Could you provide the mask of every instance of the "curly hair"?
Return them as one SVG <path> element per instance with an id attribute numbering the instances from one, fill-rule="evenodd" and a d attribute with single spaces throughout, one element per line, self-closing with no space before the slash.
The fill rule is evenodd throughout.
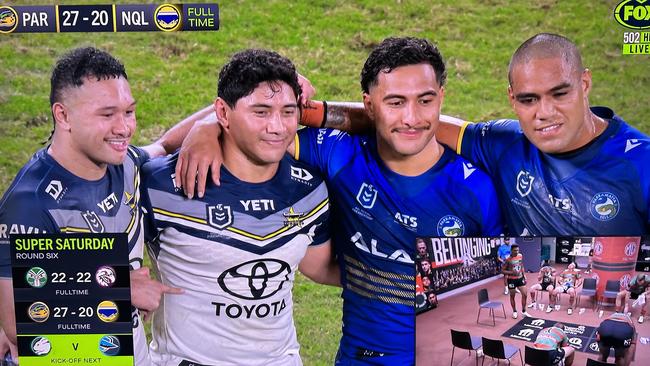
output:
<path id="1" fill-rule="evenodd" d="M 121 62 L 108 53 L 93 47 L 87 47 L 73 49 L 61 57 L 57 62 L 53 70 L 51 78 L 50 105 L 61 101 L 63 90 L 70 87 L 78 87 L 82 85 L 84 78 L 94 77 L 98 80 L 123 77 L 124 79 L 128 79 L 124 66 Z"/>
<path id="2" fill-rule="evenodd" d="M 275 52 L 261 49 L 250 49 L 234 54 L 231 59 L 221 70 L 219 75 L 217 96 L 221 98 L 233 109 L 238 100 L 251 94 L 258 85 L 263 82 L 269 82 L 272 90 L 276 91 L 280 89 L 275 84 L 278 82 L 284 82 L 290 86 L 297 100 L 301 92 L 301 88 L 299 84 L 295 67 L 291 61 Z"/>
<path id="3" fill-rule="evenodd" d="M 446 79 L 446 67 L 441 54 L 437 47 L 425 39 L 410 37 L 391 37 L 383 40 L 377 47 L 373 49 L 365 63 L 361 73 L 361 87 L 364 93 L 368 93 L 370 87 L 376 85 L 378 76 L 381 71 L 387 73 L 400 66 L 413 65 L 424 63 L 428 63 L 433 67 L 439 86 L 444 86 Z"/>

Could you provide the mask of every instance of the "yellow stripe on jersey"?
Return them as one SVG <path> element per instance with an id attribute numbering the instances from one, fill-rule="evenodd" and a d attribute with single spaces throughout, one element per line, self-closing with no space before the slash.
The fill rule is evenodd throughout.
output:
<path id="1" fill-rule="evenodd" d="M 385 303 L 405 305 L 411 307 L 415 305 L 415 301 L 410 301 L 398 298 L 390 297 L 379 295 L 373 294 L 350 283 L 346 283 L 346 288 L 355 293 L 361 296 L 372 299 L 376 299 L 381 301 Z"/>
<path id="2" fill-rule="evenodd" d="M 63 227 L 58 230 L 63 233 L 91 233 L 91 230 L 87 228 L 67 227 Z"/>
<path id="3" fill-rule="evenodd" d="M 400 274 L 396 273 L 388 272 L 369 267 L 362 263 L 344 254 L 344 259 L 347 263 L 355 266 L 366 272 L 371 272 L 382 277 L 391 279 L 398 280 L 413 282 L 413 286 L 415 286 L 415 268 L 413 275 Z"/>
<path id="4" fill-rule="evenodd" d="M 296 132 L 294 139 L 294 159 L 297 160 L 301 160 L 299 159 L 300 155 L 300 143 L 299 136 Z"/>
<path id="5" fill-rule="evenodd" d="M 464 121 L 460 127 L 460 131 L 458 137 L 456 149 L 456 153 L 460 155 L 461 153 L 462 142 L 465 130 L 470 123 L 466 121 Z"/>
<path id="6" fill-rule="evenodd" d="M 248 232 L 242 229 L 231 226 L 224 229 L 258 241 L 264 241 L 275 237 L 294 227 L 294 225 L 286 225 L 281 228 L 271 233 L 262 236 Z M 207 220 L 169 211 L 154 207 L 153 212 L 163 215 L 182 219 L 208 226 Z M 329 198 L 326 198 L 308 213 L 301 217 L 301 221 L 307 219 L 315 215 L 325 207 L 329 202 Z"/>

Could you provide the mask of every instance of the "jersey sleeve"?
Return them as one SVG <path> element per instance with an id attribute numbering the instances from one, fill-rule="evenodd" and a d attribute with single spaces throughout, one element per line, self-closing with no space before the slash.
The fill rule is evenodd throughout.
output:
<path id="1" fill-rule="evenodd" d="M 30 234 L 53 233 L 58 232 L 58 228 L 47 212 L 39 203 L 36 191 L 18 193 L 14 194 L 10 192 L 0 204 L 0 278 L 11 278 L 10 238 L 12 234 Z"/>
<path id="2" fill-rule="evenodd" d="M 457 149 L 457 153 L 491 175 L 498 174 L 499 165 L 499 159 L 506 150 L 517 138 L 521 138 L 522 134 L 517 121 L 511 120 L 497 120 L 493 121 L 478 123 L 467 123 L 462 126 Z"/>
<path id="3" fill-rule="evenodd" d="M 308 234 L 312 240 L 309 246 L 314 246 L 322 244 L 326 242 L 330 239 L 329 214 L 330 215 L 328 194 L 326 184 L 323 182 L 317 189 L 324 192 L 321 193 L 322 201 L 321 205 L 324 206 L 319 210 L 322 212 L 315 212 L 319 215 L 317 220 L 312 223 Z"/>
<path id="4" fill-rule="evenodd" d="M 164 163 L 170 158 L 164 157 L 161 157 L 152 159 L 144 164 L 141 171 L 141 194 L 142 206 L 145 213 L 144 220 L 145 243 L 146 241 L 150 247 L 157 251 L 156 245 L 156 239 L 158 235 L 158 230 L 153 210 L 153 207 L 150 196 L 148 193 L 155 181 L 156 177 L 156 172 L 164 167 Z M 174 176 L 169 176 L 170 181 Z"/>
<path id="5" fill-rule="evenodd" d="M 483 173 L 474 177 L 474 181 L 469 181 L 472 185 L 473 191 L 479 202 L 482 220 L 481 231 L 483 236 L 498 236 L 504 232 L 502 214 L 495 187 L 494 186 L 489 176 Z"/>
<path id="6" fill-rule="evenodd" d="M 320 173 L 326 177 L 331 178 L 339 171 L 340 171 L 354 153 L 353 138 L 345 132 L 333 129 L 326 129 L 304 128 L 299 130 L 296 136 L 295 153 L 295 159 L 303 162 L 316 168 Z"/>

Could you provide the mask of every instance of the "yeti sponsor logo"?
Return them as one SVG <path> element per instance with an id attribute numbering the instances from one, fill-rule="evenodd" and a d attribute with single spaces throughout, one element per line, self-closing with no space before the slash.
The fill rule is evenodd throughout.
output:
<path id="1" fill-rule="evenodd" d="M 285 282 L 289 280 L 289 276 L 291 272 L 291 268 L 286 262 L 274 259 L 257 259 L 240 264 L 225 271 L 220 275 L 217 281 L 221 288 L 226 292 L 238 298 L 248 300 L 258 300 L 268 298 L 281 290 Z"/>
<path id="2" fill-rule="evenodd" d="M 210 205 L 206 206 L 208 221 L 209 225 L 218 229 L 223 229 L 227 227 L 233 223 L 232 212 L 231 207 L 219 204 L 217 205 Z"/>
<path id="3" fill-rule="evenodd" d="M 58 202 L 61 197 L 64 190 L 64 188 L 61 182 L 57 180 L 52 180 L 48 185 L 45 190 L 46 194 L 47 193 Z"/>
<path id="4" fill-rule="evenodd" d="M 520 196 L 523 197 L 527 196 L 531 191 L 533 186 L 533 182 L 535 177 L 531 176 L 528 171 L 520 170 L 517 176 L 516 183 L 516 189 Z"/>
<path id="5" fill-rule="evenodd" d="M 81 213 L 83 218 L 86 222 L 91 232 L 96 233 L 102 233 L 106 230 L 100 218 L 94 211 L 89 211 L 89 210 Z"/>

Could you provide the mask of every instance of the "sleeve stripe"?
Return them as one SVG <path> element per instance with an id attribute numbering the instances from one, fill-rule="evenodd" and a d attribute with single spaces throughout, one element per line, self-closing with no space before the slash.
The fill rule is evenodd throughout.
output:
<path id="1" fill-rule="evenodd" d="M 466 121 L 464 121 L 460 127 L 460 131 L 458 136 L 456 149 L 456 153 L 460 155 L 461 154 L 462 140 L 463 142 L 464 133 L 467 127 L 470 123 Z"/>

